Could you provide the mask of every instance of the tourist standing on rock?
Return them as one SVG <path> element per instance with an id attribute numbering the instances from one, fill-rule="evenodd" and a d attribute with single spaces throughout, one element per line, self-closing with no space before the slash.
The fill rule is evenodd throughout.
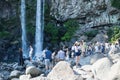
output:
<path id="1" fill-rule="evenodd" d="M 115 45 L 115 44 L 112 43 L 111 47 L 110 45 L 110 50 L 108 54 L 114 54 L 117 49 Z"/>
<path id="2" fill-rule="evenodd" d="M 57 58 L 56 57 L 57 53 L 57 49 L 52 49 L 54 50 L 52 54 L 52 66 L 54 66 L 57 62 Z"/>
<path id="3" fill-rule="evenodd" d="M 81 46 L 82 56 L 83 56 L 87 55 L 85 54 L 86 52 L 86 47 L 87 49 L 86 42 L 83 40 L 82 39 Z"/>
<path id="4" fill-rule="evenodd" d="M 110 43 L 106 42 L 105 45 L 105 53 L 108 54 L 110 50 Z"/>
<path id="5" fill-rule="evenodd" d="M 52 53 L 47 46 L 44 51 L 43 50 L 45 64 L 46 71 L 52 70 L 51 69 L 51 63 L 52 57 Z"/>
<path id="6" fill-rule="evenodd" d="M 21 48 L 19 48 L 19 65 L 23 66 L 24 65 L 23 52 Z"/>
<path id="7" fill-rule="evenodd" d="M 30 61 L 32 61 L 33 51 L 33 49 L 31 45 L 30 44 L 29 55 Z"/>
<path id="8" fill-rule="evenodd" d="M 76 58 L 75 56 L 76 64 L 76 66 L 77 68 L 80 60 L 80 57 L 81 53 L 79 41 L 78 43 L 76 40 L 75 45 L 75 51 L 74 49 L 75 53 Z"/>
<path id="9" fill-rule="evenodd" d="M 101 51 L 104 55 L 105 53 L 105 44 L 103 43 L 101 43 Z"/>
<path id="10" fill-rule="evenodd" d="M 65 57 L 66 61 L 69 61 L 70 56 L 69 58 L 70 54 L 70 52 L 68 46 L 66 49 L 66 59 Z"/>
<path id="11" fill-rule="evenodd" d="M 71 53 L 72 51 L 71 56 L 73 59 L 75 56 L 75 45 L 74 43 L 71 49 Z"/>
<path id="12" fill-rule="evenodd" d="M 100 43 L 98 42 L 97 41 L 94 48 L 95 50 L 95 54 L 97 54 L 101 53 L 101 48 L 100 50 L 101 46 L 100 48 Z"/>
<path id="13" fill-rule="evenodd" d="M 63 48 L 60 47 L 58 52 L 57 55 L 58 60 L 61 61 L 65 60 L 65 51 L 64 53 Z"/>
<path id="14" fill-rule="evenodd" d="M 116 48 L 119 49 L 120 49 L 120 47 L 118 43 L 115 43 Z"/>
<path id="15" fill-rule="evenodd" d="M 89 44 L 87 47 L 87 55 L 92 55 L 93 53 L 92 44 Z"/>

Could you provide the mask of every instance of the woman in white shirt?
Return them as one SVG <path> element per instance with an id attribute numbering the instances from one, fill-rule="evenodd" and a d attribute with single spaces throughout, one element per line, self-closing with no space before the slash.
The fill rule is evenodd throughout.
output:
<path id="1" fill-rule="evenodd" d="M 79 42 L 75 42 L 75 46 L 74 48 L 75 50 L 74 49 L 75 53 L 76 58 L 75 56 L 76 62 L 76 66 L 77 68 L 80 60 L 81 51 L 80 50 L 80 46 Z"/>
<path id="2" fill-rule="evenodd" d="M 31 45 L 30 46 L 29 55 L 30 61 L 32 61 L 33 49 Z"/>

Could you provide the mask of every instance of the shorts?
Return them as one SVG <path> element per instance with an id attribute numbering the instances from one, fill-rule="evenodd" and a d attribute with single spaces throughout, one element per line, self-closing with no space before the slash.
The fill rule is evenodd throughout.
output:
<path id="1" fill-rule="evenodd" d="M 45 59 L 45 66 L 49 66 L 51 63 L 50 64 L 50 59 Z"/>
<path id="2" fill-rule="evenodd" d="M 80 56 L 82 54 L 79 52 L 75 52 L 75 56 Z"/>

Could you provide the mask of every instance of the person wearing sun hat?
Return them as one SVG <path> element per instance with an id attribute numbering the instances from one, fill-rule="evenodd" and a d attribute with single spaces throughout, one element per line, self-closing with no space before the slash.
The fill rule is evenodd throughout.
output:
<path id="1" fill-rule="evenodd" d="M 75 54 L 76 66 L 77 68 L 80 60 L 81 51 L 80 50 L 80 44 L 77 40 L 74 45 L 76 46 L 74 48 Z"/>

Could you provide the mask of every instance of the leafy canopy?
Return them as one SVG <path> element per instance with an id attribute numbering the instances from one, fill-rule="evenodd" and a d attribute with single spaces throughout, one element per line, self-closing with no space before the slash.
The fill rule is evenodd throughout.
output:
<path id="1" fill-rule="evenodd" d="M 120 0 L 111 0 L 111 4 L 112 6 L 117 8 L 120 9 Z"/>

